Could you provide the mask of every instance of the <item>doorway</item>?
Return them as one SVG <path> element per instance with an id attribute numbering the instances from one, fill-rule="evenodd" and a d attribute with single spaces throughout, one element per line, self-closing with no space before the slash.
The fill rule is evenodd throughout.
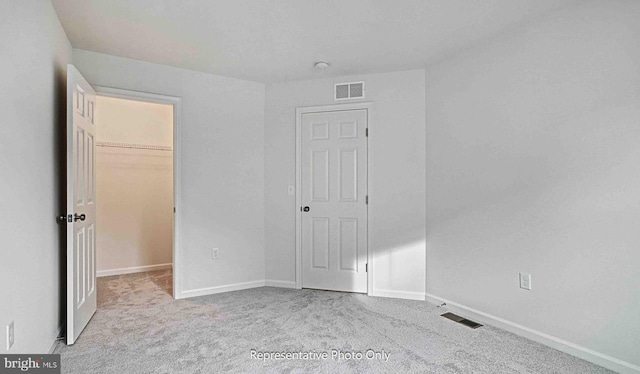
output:
<path id="1" fill-rule="evenodd" d="M 98 235 L 96 227 L 98 202 L 96 198 L 96 151 L 98 139 L 96 121 L 96 93 L 108 97 L 135 101 L 139 106 L 141 102 L 167 104 L 171 106 L 167 121 L 170 125 L 167 134 L 162 135 L 161 139 L 171 138 L 172 148 L 159 149 L 147 144 L 130 143 L 126 140 L 108 141 L 102 138 L 101 147 L 134 150 L 171 150 L 169 173 L 165 187 L 172 188 L 172 193 L 167 194 L 170 203 L 168 211 L 171 223 L 166 230 L 171 232 L 172 264 L 173 270 L 169 270 L 172 279 L 165 279 L 165 283 L 173 286 L 165 291 L 175 298 L 181 298 L 179 256 L 178 252 L 180 191 L 180 134 L 181 100 L 177 98 L 147 93 L 103 87 L 92 87 L 77 69 L 71 64 L 67 64 L 67 102 L 66 147 L 66 212 L 56 217 L 57 222 L 66 224 L 66 344 L 73 345 L 95 313 L 97 308 L 96 239 Z M 122 205 L 111 219 L 116 221 L 122 219 L 129 213 L 130 205 Z M 144 269 L 144 265 L 109 270 L 113 272 L 132 272 L 131 268 L 139 270 Z M 136 165 L 130 158 L 124 157 L 126 166 Z M 127 126 L 111 132 L 130 132 Z M 116 205 L 125 198 L 117 195 L 114 200 Z M 122 115 L 123 108 L 110 111 Z M 155 187 L 146 189 L 146 194 L 155 190 Z M 133 128 L 136 121 L 130 121 L 129 126 Z M 148 140 L 149 134 L 144 135 L 139 137 Z M 127 236 L 117 232 L 116 237 Z M 109 134 L 109 129 L 105 128 L 105 134 Z M 138 219 L 139 223 L 149 221 Z M 152 127 L 149 132 L 155 132 Z M 126 181 L 126 177 L 119 180 Z"/>
<path id="2" fill-rule="evenodd" d="M 178 218 L 177 211 L 179 191 L 179 126 L 180 98 L 96 86 L 96 122 L 98 130 L 96 136 L 96 171 L 97 215 L 96 272 L 98 277 L 163 270 L 164 281 L 173 286 L 166 289 L 175 299 L 180 297 L 179 279 L 176 250 Z"/>
<path id="3" fill-rule="evenodd" d="M 297 211 L 297 284 L 299 288 L 309 288 L 347 292 L 368 293 L 369 285 L 368 220 L 368 146 L 369 104 L 363 103 L 315 108 L 299 108 L 297 115 L 297 197 L 299 204 Z"/>

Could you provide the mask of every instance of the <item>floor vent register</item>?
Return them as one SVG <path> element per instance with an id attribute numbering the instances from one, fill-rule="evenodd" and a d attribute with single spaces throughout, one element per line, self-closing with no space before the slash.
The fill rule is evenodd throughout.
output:
<path id="1" fill-rule="evenodd" d="M 442 314 L 441 316 L 456 322 L 464 325 L 473 329 L 475 329 L 483 326 L 483 325 L 449 312 Z"/>

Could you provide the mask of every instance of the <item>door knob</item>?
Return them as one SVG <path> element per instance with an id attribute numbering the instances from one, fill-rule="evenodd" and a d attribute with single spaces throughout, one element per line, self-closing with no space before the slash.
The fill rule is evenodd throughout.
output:
<path id="1" fill-rule="evenodd" d="M 309 212 L 310 209 L 309 206 L 305 206 L 303 209 L 304 212 Z"/>
<path id="2" fill-rule="evenodd" d="M 79 221 L 77 220 L 84 221 L 86 219 L 86 215 L 84 214 L 78 215 L 77 212 L 74 216 L 74 221 Z"/>

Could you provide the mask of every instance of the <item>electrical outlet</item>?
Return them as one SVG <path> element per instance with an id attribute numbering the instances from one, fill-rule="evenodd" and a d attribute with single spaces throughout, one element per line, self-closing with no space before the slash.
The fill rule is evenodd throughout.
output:
<path id="1" fill-rule="evenodd" d="M 289 187 L 288 185 L 288 195 L 291 196 L 295 194 L 295 186 L 290 185 Z"/>
<path id="2" fill-rule="evenodd" d="M 219 257 L 219 248 L 213 248 L 212 251 L 212 258 L 214 259 L 218 259 Z"/>
<path id="3" fill-rule="evenodd" d="M 14 343 L 15 338 L 14 333 L 14 321 L 11 321 L 6 327 L 6 343 L 7 343 L 6 347 L 7 351 L 10 350 Z"/>
<path id="4" fill-rule="evenodd" d="M 523 273 L 519 273 L 519 277 L 520 287 L 521 289 L 530 290 L 531 290 L 531 275 L 529 274 Z"/>

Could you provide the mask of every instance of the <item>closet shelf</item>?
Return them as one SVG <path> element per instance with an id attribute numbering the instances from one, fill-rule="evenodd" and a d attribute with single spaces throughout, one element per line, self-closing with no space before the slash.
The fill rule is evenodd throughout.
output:
<path id="1" fill-rule="evenodd" d="M 168 146 L 149 145 L 139 144 L 122 143 L 112 142 L 96 142 L 96 146 L 100 147 L 109 148 L 137 149 L 143 150 L 166 151 L 172 151 L 172 147 Z"/>

